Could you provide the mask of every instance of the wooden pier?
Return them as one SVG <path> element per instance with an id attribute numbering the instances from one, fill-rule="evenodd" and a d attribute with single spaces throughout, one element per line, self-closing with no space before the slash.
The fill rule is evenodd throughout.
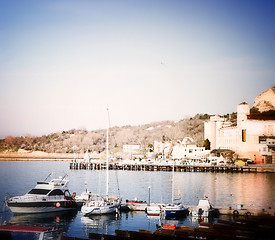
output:
<path id="1" fill-rule="evenodd" d="M 109 166 L 109 170 L 116 170 L 139 171 L 173 171 L 173 167 L 175 172 L 215 172 L 238 173 L 244 173 L 246 172 L 251 173 L 264 172 L 268 172 L 275 173 L 275 166 L 267 166 L 269 167 L 261 166 L 255 166 L 257 165 L 249 166 L 238 166 L 234 165 L 226 166 L 216 166 L 218 165 L 210 166 L 188 165 L 178 165 L 156 164 L 144 164 L 138 163 L 140 164 L 120 163 L 110 163 Z M 94 162 L 90 163 L 82 162 L 70 162 L 70 169 L 81 170 L 81 169 L 88 170 L 101 170 L 106 169 L 106 163 Z"/>

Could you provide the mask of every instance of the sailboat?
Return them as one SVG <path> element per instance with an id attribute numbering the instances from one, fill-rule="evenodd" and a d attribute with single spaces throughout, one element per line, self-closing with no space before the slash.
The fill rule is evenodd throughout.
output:
<path id="1" fill-rule="evenodd" d="M 115 213 L 117 212 L 121 202 L 121 198 L 119 197 L 110 198 L 109 195 L 109 113 L 107 108 L 108 116 L 107 132 L 106 147 L 106 196 L 101 196 L 97 194 L 90 194 L 89 198 L 84 204 L 81 209 L 81 211 L 85 216 L 94 215 L 98 215 Z"/>
<path id="2" fill-rule="evenodd" d="M 187 215 L 188 211 L 188 209 L 184 207 L 182 203 L 180 202 L 175 202 L 176 199 L 174 199 L 174 164 L 173 162 L 172 177 L 172 203 L 165 206 L 165 218 L 175 218 Z M 177 200 L 179 200 L 178 198 Z"/>

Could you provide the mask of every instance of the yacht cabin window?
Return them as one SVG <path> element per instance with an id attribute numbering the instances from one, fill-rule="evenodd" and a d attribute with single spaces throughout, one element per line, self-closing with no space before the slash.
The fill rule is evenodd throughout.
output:
<path id="1" fill-rule="evenodd" d="M 50 192 L 50 190 L 44 189 L 37 189 L 35 188 L 31 190 L 27 193 L 30 194 L 45 195 L 49 192 Z"/>

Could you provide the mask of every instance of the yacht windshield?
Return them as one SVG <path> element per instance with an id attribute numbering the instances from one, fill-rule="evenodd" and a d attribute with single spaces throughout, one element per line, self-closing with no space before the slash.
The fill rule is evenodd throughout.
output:
<path id="1" fill-rule="evenodd" d="M 60 189 L 56 189 L 54 190 L 47 195 L 51 196 L 62 195 L 64 195 L 63 191 L 60 190 Z"/>
<path id="2" fill-rule="evenodd" d="M 41 195 L 45 195 L 51 190 L 43 189 L 33 189 L 29 191 L 28 194 L 36 194 Z"/>

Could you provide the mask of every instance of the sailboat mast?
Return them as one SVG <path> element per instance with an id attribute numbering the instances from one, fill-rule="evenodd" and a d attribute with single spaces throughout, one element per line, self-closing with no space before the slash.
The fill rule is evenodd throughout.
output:
<path id="1" fill-rule="evenodd" d="M 173 160 L 173 164 L 172 175 L 172 204 L 174 204 L 174 162 Z"/>
<path id="2" fill-rule="evenodd" d="M 108 120 L 107 123 L 107 131 L 106 135 L 107 133 L 106 144 L 106 194 L 108 198 L 109 190 L 109 155 L 108 157 L 109 153 L 109 135 L 108 137 L 109 133 L 109 111 L 107 107 Z"/>

